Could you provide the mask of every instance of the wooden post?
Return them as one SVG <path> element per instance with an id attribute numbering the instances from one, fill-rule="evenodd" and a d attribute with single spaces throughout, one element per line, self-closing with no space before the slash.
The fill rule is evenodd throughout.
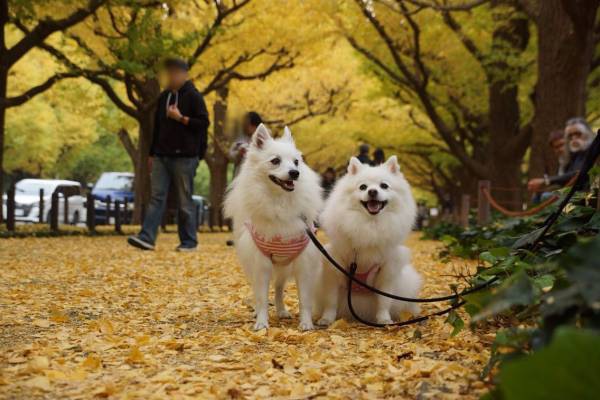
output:
<path id="1" fill-rule="evenodd" d="M 463 194 L 461 200 L 461 205 L 460 224 L 463 228 L 467 228 L 469 226 L 469 222 L 470 200 L 470 195 L 466 194 Z"/>
<path id="2" fill-rule="evenodd" d="M 49 224 L 50 222 L 50 228 L 52 232 L 57 232 L 58 230 L 58 225 L 59 203 L 59 197 L 57 192 L 52 192 L 51 202 L 50 219 Z"/>
<path id="3" fill-rule="evenodd" d="M 91 233 L 95 232 L 95 201 L 93 195 L 90 193 L 87 194 L 86 207 L 86 215 L 87 221 L 86 221 L 88 229 Z"/>
<path id="4" fill-rule="evenodd" d="M 44 189 L 42 187 L 39 191 L 39 212 L 38 219 L 40 224 L 44 223 L 45 209 L 44 193 Z"/>
<path id="5" fill-rule="evenodd" d="M 117 199 L 114 204 L 115 216 L 115 231 L 119 233 L 122 233 L 121 226 L 121 202 Z"/>
<path id="6" fill-rule="evenodd" d="M 107 196 L 105 201 L 106 205 L 106 224 L 109 225 L 110 225 L 110 221 L 111 205 L 111 195 Z"/>
<path id="7" fill-rule="evenodd" d="M 126 198 L 124 198 L 123 209 L 124 207 L 124 212 L 123 223 L 125 224 L 129 224 L 130 222 L 128 208 L 128 199 Z"/>
<path id="8" fill-rule="evenodd" d="M 163 213 L 161 220 L 160 226 L 163 233 L 167 233 L 167 220 L 169 213 L 169 212 L 168 208 L 166 208 Z"/>
<path id="9" fill-rule="evenodd" d="M 16 207 L 15 200 L 15 186 L 14 181 L 10 186 L 7 195 L 7 216 L 6 223 L 8 231 L 15 231 L 15 211 Z"/>
<path id="10" fill-rule="evenodd" d="M 195 215 L 196 227 L 196 231 L 199 231 L 200 229 L 201 224 L 200 217 L 200 206 L 199 204 L 195 204 Z"/>
<path id="11" fill-rule="evenodd" d="M 491 193 L 491 182 L 488 180 L 482 180 L 478 182 L 478 225 L 486 225 L 490 223 L 491 219 L 491 213 L 490 206 L 489 202 L 483 192 L 484 189 Z"/>
<path id="12" fill-rule="evenodd" d="M 63 208 L 64 214 L 63 218 L 63 222 L 65 225 L 69 224 L 69 211 L 68 196 L 67 198 L 66 194 L 63 194 L 64 201 Z"/>

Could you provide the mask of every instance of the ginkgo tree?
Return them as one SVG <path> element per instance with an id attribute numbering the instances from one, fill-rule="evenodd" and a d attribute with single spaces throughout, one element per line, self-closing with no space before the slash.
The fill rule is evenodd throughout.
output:
<path id="1" fill-rule="evenodd" d="M 146 204 L 149 196 L 149 175 L 147 160 L 152 133 L 154 107 L 160 91 L 159 70 L 162 60 L 166 57 L 176 55 L 187 59 L 192 67 L 191 74 L 204 96 L 228 86 L 229 82 L 262 79 L 280 70 L 292 68 L 299 52 L 294 48 L 290 29 L 284 34 L 284 21 L 273 27 L 273 14 L 260 12 L 267 4 L 249 0 L 226 2 L 221 1 L 193 2 L 180 1 L 160 2 L 110 2 L 96 13 L 94 19 L 65 33 L 62 43 L 52 44 L 44 43 L 39 46 L 61 61 L 71 73 L 79 74 L 101 87 L 108 97 L 125 113 L 137 121 L 139 126 L 137 141 L 124 129 L 119 134 L 135 165 L 136 179 L 136 204 Z M 208 157 L 207 161 L 212 170 L 222 174 L 227 165 L 217 165 Z M 24 23 L 18 26 L 25 34 L 30 30 Z M 218 191 L 223 192 L 225 182 Z"/>
<path id="2" fill-rule="evenodd" d="M 520 184 L 522 160 L 528 147 L 531 134 L 531 105 L 528 98 L 533 86 L 529 70 L 534 54 L 531 50 L 528 18 L 511 1 L 498 1 L 488 4 L 484 1 L 456 2 L 457 6 L 435 6 L 438 2 L 357 0 L 350 4 L 341 1 L 342 16 L 334 15 L 342 34 L 363 58 L 374 75 L 380 79 L 387 89 L 387 96 L 403 104 L 412 105 L 413 125 L 423 127 L 425 123 L 443 143 L 442 147 L 436 144 L 433 149 L 450 153 L 461 166 L 453 178 L 460 183 L 459 191 L 466 192 L 474 190 L 477 179 L 490 179 L 500 186 L 514 187 Z"/>
<path id="3" fill-rule="evenodd" d="M 27 55 L 30 51 L 46 41 L 48 37 L 54 33 L 62 31 L 83 21 L 105 3 L 105 0 L 93 0 L 62 2 L 64 1 L 8 0 L 0 0 L 0 190 L 4 185 L 4 144 L 6 113 L 7 109 L 23 104 L 33 97 L 47 90 L 60 80 L 75 76 L 73 72 L 58 72 L 44 81 L 29 88 L 23 92 L 9 95 L 9 80 L 10 72 L 17 62 Z M 21 37 L 14 43 L 8 43 L 7 36 L 13 25 L 26 23 L 31 27 L 28 32 Z M 3 200 L 0 196 L 0 209 Z"/>

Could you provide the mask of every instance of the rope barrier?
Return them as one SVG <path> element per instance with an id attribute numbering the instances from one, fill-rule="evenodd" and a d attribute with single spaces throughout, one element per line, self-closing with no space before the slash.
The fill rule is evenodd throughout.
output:
<path id="1" fill-rule="evenodd" d="M 487 188 L 480 189 L 492 207 L 506 216 L 511 217 L 525 217 L 535 215 L 556 202 L 561 197 L 557 195 L 553 195 L 535 207 L 522 211 L 515 211 L 509 210 L 501 205 L 495 200 L 490 192 Z M 564 187 L 571 187 L 575 183 L 577 179 L 579 174 L 576 174 Z M 494 186 L 493 190 L 498 190 L 499 188 L 495 187 Z M 501 190 L 506 188 L 500 188 L 501 189 Z"/>
<path id="2" fill-rule="evenodd" d="M 510 217 L 522 217 L 534 215 L 556 202 L 560 197 L 555 195 L 552 196 L 537 206 L 533 208 L 523 211 L 512 211 L 505 208 L 501 205 L 493 198 L 491 194 L 487 188 L 483 188 L 482 192 L 492 207 L 503 214 Z"/>

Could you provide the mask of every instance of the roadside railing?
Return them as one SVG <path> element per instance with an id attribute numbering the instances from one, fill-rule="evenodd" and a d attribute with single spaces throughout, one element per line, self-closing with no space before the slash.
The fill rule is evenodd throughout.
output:
<path id="1" fill-rule="evenodd" d="M 30 223 L 47 224 L 50 233 L 59 233 L 62 226 L 67 225 L 84 227 L 91 234 L 96 233 L 99 225 L 112 226 L 116 234 L 124 234 L 123 226 L 132 225 L 134 209 L 131 203 L 126 200 L 113 200 L 109 196 L 102 202 L 97 199 L 90 193 L 86 195 L 82 210 L 77 209 L 81 207 L 81 199 L 75 206 L 70 197 L 56 191 L 49 196 L 40 188 L 37 202 L 25 205 L 16 203 L 16 192 L 14 182 L 7 191 L 6 200 L 5 218 L 7 231 L 16 232 L 18 223 Z M 202 231 L 207 225 L 209 230 L 213 230 L 213 225 L 210 216 L 210 206 L 195 204 L 197 230 Z M 146 206 L 142 203 L 141 208 L 142 221 L 145 214 Z M 102 203 L 102 215 L 98 215 L 98 206 Z M 80 210 L 85 213 L 85 218 L 81 218 Z M 37 215 L 34 214 L 37 207 Z"/>

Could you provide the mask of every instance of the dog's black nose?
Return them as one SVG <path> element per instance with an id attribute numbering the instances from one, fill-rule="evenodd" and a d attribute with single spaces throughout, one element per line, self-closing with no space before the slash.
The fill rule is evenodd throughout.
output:
<path id="1" fill-rule="evenodd" d="M 376 198 L 378 195 L 378 191 L 375 189 L 370 189 L 368 192 L 369 197 L 372 198 Z"/>
<path id="2" fill-rule="evenodd" d="M 289 170 L 288 174 L 291 179 L 294 180 L 298 179 L 300 172 L 297 170 Z"/>

